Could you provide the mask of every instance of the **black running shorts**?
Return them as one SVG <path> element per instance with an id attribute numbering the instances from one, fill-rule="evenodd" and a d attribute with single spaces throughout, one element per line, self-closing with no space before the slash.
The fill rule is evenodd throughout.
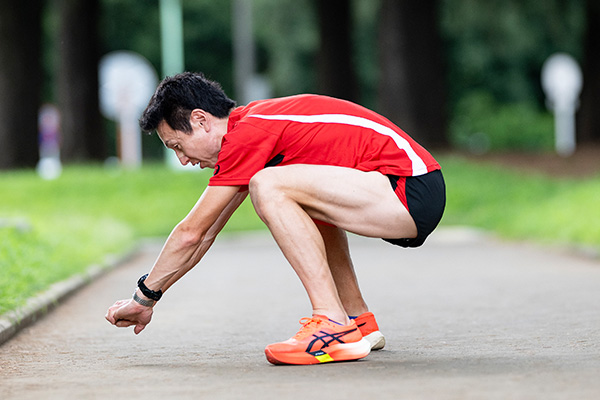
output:
<path id="1" fill-rule="evenodd" d="M 397 192 L 398 185 L 405 185 L 406 204 L 409 212 L 413 219 L 417 227 L 418 233 L 416 238 L 384 239 L 387 242 L 404 247 L 420 247 L 437 226 L 441 219 L 444 211 L 446 200 L 445 185 L 443 176 L 441 170 L 437 170 L 420 176 L 412 177 L 401 177 L 388 175 L 393 190 Z"/>

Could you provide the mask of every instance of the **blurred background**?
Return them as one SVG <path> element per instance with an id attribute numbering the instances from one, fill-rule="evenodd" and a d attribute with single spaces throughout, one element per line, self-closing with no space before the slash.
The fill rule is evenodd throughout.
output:
<path id="1" fill-rule="evenodd" d="M 133 51 L 148 61 L 159 78 L 185 70 L 200 71 L 223 84 L 225 91 L 241 105 L 256 97 L 282 96 L 306 92 L 326 94 L 351 100 L 383 113 L 428 148 L 465 150 L 481 154 L 500 150 L 553 151 L 553 120 L 540 81 L 542 65 L 553 53 L 562 52 L 571 55 L 582 68 L 584 84 L 577 110 L 577 140 L 579 148 L 600 142 L 600 116 L 595 107 L 600 101 L 600 2 L 593 0 L 489 0 L 426 0 L 417 2 L 406 0 L 144 0 L 7 0 L 0 3 L 0 170 L 36 166 L 39 160 L 39 139 L 38 114 L 42 104 L 54 104 L 60 112 L 60 157 L 63 163 L 101 161 L 118 154 L 115 122 L 100 113 L 98 67 L 103 56 L 119 50 Z M 151 137 L 143 137 L 143 159 L 163 158 L 160 142 Z M 180 17 L 165 17 L 166 2 L 180 8 Z M 178 32 L 182 32 L 181 55 L 164 54 L 176 46 Z M 255 97 L 246 92 L 249 82 L 253 83 Z M 166 65 L 180 56 L 178 63 Z"/>

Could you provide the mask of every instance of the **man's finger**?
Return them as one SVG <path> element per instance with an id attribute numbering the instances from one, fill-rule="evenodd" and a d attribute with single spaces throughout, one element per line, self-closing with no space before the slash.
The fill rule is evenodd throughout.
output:
<path id="1" fill-rule="evenodd" d="M 120 308 L 125 304 L 129 302 L 129 300 L 122 300 L 115 302 L 108 310 L 106 316 L 105 314 L 105 319 L 112 324 L 115 325 L 118 320 L 116 316 L 115 315 Z"/>
<path id="2" fill-rule="evenodd" d="M 132 321 L 122 319 L 115 321 L 115 326 L 122 328 L 123 327 L 128 327 L 132 325 L 135 325 L 136 323 Z"/>
<path id="3" fill-rule="evenodd" d="M 109 308 L 105 316 L 105 319 L 110 323 L 114 325 L 116 322 L 116 320 L 114 316 L 115 312 L 115 311 L 112 307 L 110 308 Z"/>
<path id="4" fill-rule="evenodd" d="M 134 333 L 137 335 L 142 331 L 145 329 L 146 325 L 145 325 L 137 324 L 134 329 Z"/>

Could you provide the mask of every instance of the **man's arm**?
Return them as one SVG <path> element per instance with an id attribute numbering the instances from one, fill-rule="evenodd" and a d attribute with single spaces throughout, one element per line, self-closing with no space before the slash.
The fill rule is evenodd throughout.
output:
<path id="1" fill-rule="evenodd" d="M 156 291 L 160 290 L 165 291 L 174 283 L 199 262 L 214 241 L 216 236 L 247 195 L 247 192 L 239 192 L 239 186 L 209 186 L 189 213 L 174 229 L 167 240 L 150 273 L 144 282 L 149 289 Z M 114 304 L 107 312 L 106 319 L 111 323 L 119 327 L 136 325 L 134 333 L 140 333 L 150 321 L 152 314 L 152 308 L 143 306 L 132 300 L 122 300 Z M 135 293 L 143 300 L 147 299 L 138 288 Z"/>
<path id="2" fill-rule="evenodd" d="M 205 229 L 206 225 L 199 221 L 201 225 L 195 225 L 198 219 L 197 213 L 206 206 L 203 195 L 188 215 L 174 229 L 157 259 L 153 268 L 145 282 L 149 288 L 159 288 L 164 292 L 199 262 L 211 246 L 217 236 L 231 216 L 247 196 L 248 191 L 240 192 L 236 185 L 234 193 L 229 202 L 223 209 L 209 228 Z M 153 283 L 162 276 L 169 276 L 165 284 Z M 179 269 L 173 273 L 172 267 L 176 259 L 180 259 Z M 216 189 L 229 188 L 233 187 L 213 187 Z M 194 229 L 194 225 L 199 227 Z"/>

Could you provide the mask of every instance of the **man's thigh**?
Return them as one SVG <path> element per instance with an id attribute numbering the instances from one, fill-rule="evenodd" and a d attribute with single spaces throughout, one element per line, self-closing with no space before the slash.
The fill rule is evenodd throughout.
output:
<path id="1" fill-rule="evenodd" d="M 273 194 L 278 193 L 300 205 L 311 217 L 334 225 L 348 231 L 369 237 L 415 237 L 417 233 L 414 222 L 407 210 L 395 194 L 387 177 L 379 172 L 366 172 L 344 167 L 301 164 L 266 168 L 256 174 L 251 183 L 251 197 L 254 190 L 272 190 Z"/>

